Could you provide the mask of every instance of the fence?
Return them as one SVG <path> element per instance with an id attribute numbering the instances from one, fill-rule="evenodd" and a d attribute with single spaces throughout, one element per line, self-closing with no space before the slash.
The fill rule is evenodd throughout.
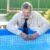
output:
<path id="1" fill-rule="evenodd" d="M 0 0 L 0 13 L 7 13 L 7 11 L 11 10 L 9 11 L 14 11 L 22 9 L 21 8 L 22 3 L 26 2 L 26 1 L 31 3 L 33 7 L 34 10 L 46 10 L 50 9 L 50 0 Z"/>

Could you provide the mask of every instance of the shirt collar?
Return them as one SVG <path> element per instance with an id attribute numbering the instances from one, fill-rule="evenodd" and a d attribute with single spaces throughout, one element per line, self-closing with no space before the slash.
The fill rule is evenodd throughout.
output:
<path id="1" fill-rule="evenodd" d="M 27 18 L 30 19 L 32 18 L 32 12 L 31 15 Z M 22 19 L 25 19 L 24 15 L 22 13 Z"/>

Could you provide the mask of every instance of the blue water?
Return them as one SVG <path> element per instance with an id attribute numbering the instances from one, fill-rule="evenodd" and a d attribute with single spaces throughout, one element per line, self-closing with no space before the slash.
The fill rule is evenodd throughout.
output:
<path id="1" fill-rule="evenodd" d="M 50 45 L 44 45 L 46 44 L 41 45 L 43 44 L 40 45 L 40 44 L 28 45 L 20 45 L 20 47 L 18 43 L 17 45 L 10 45 L 2 46 L 1 45 L 0 50 L 50 50 Z M 22 47 L 21 48 L 21 46 L 22 46 Z"/>
<path id="2" fill-rule="evenodd" d="M 2 29 L 4 30 L 0 30 L 0 50 L 50 50 L 50 30 L 49 30 L 44 34 L 41 35 L 36 38 L 38 39 L 33 40 L 29 40 L 27 41 L 23 40 L 21 36 L 17 35 L 14 34 L 10 32 L 6 29 Z M 34 32 L 29 29 L 29 34 L 31 32 L 32 33 Z"/>

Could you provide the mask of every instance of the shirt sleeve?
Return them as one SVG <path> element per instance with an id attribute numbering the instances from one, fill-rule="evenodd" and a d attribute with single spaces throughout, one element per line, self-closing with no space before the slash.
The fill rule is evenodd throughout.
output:
<path id="1" fill-rule="evenodd" d="M 20 35 L 20 33 L 23 31 L 18 30 L 18 25 L 16 28 L 15 26 L 17 23 L 17 19 L 19 15 L 20 14 L 15 14 L 8 24 L 7 25 L 7 29 L 11 32 L 15 34 Z"/>
<path id="2" fill-rule="evenodd" d="M 49 24 L 47 20 L 39 13 L 37 13 L 38 21 L 38 25 L 39 23 L 41 27 L 37 30 L 37 33 L 40 35 L 46 32 L 49 28 Z"/>

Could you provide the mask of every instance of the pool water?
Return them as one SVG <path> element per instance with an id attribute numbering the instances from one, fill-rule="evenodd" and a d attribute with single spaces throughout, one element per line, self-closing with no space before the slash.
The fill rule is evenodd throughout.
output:
<path id="1" fill-rule="evenodd" d="M 17 35 L 14 34 L 10 32 L 6 29 L 2 30 L 0 30 L 0 50 L 50 50 L 50 31 L 49 29 L 46 33 L 41 35 L 36 38 L 38 39 L 33 40 L 29 40 L 27 41 L 23 40 L 21 36 Z M 32 32 L 33 33 L 30 29 L 29 32 Z M 30 36 L 29 34 L 28 36 Z"/>

